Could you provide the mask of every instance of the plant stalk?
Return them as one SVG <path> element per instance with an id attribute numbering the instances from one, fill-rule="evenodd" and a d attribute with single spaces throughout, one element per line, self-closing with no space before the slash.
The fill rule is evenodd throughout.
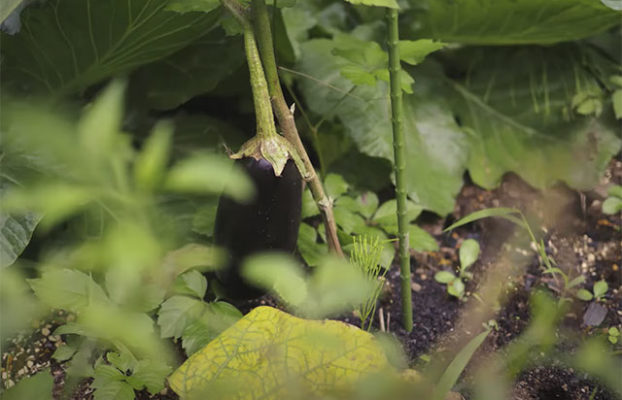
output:
<path id="1" fill-rule="evenodd" d="M 394 152 L 394 168 L 396 179 L 396 188 L 398 227 L 400 271 L 403 326 L 408 332 L 412 331 L 413 323 L 410 260 L 409 247 L 408 222 L 406 214 L 406 206 L 407 196 L 405 176 L 405 141 L 403 129 L 403 117 L 402 94 L 400 79 L 400 63 L 399 48 L 398 9 L 387 9 L 389 62 L 390 82 L 390 90 Z"/>
<path id="2" fill-rule="evenodd" d="M 258 44 L 268 84 L 268 89 L 276 116 L 284 135 L 297 150 L 304 164 L 309 175 L 307 179 L 313 197 L 321 212 L 324 223 L 329 249 L 339 255 L 344 256 L 338 239 L 336 225 L 332 207 L 332 202 L 326 195 L 320 179 L 316 173 L 300 138 L 293 115 L 286 103 L 278 75 L 268 11 L 264 0 L 252 0 L 253 21 Z"/>
<path id="3" fill-rule="evenodd" d="M 256 135 L 261 138 L 273 137 L 278 135 L 274 121 L 268 88 L 252 25 L 246 14 L 246 10 L 238 3 L 234 1 L 224 0 L 223 4 L 243 26 L 246 57 L 250 75 L 250 79 L 253 96 L 256 119 Z"/>

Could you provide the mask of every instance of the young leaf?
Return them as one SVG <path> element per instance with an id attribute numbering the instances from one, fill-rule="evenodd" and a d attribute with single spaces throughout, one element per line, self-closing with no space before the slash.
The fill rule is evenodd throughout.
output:
<path id="1" fill-rule="evenodd" d="M 611 185 L 608 190 L 608 192 L 609 196 L 613 196 L 622 199 L 622 186 L 620 185 Z"/>
<path id="2" fill-rule="evenodd" d="M 436 273 L 434 277 L 436 281 L 443 284 L 447 284 L 457 278 L 456 277 L 453 273 L 452 273 L 448 271 L 440 271 Z"/>
<path id="3" fill-rule="evenodd" d="M 256 285 L 273 291 L 281 297 L 284 301 L 293 306 L 298 306 L 306 300 L 308 290 L 304 275 L 294 259 L 286 255 L 275 253 L 267 253 L 252 257 L 244 264 L 242 272 L 245 278 L 250 282 Z"/>
<path id="4" fill-rule="evenodd" d="M 161 329 L 160 333 L 162 338 L 172 337 L 177 338 L 181 336 L 185 328 L 191 321 L 195 319 L 203 312 L 205 305 L 203 301 L 184 296 L 175 295 L 165 301 L 162 305 L 158 313 L 158 318 L 157 322 Z"/>
<path id="5" fill-rule="evenodd" d="M 614 111 L 617 120 L 618 119 L 622 119 L 622 89 L 618 89 L 616 90 L 615 90 L 612 96 L 612 100 Z"/>
<path id="6" fill-rule="evenodd" d="M 231 161 L 219 156 L 213 155 L 201 155 L 185 159 L 179 162 L 171 168 L 166 179 L 165 184 L 166 188 L 173 191 L 206 194 L 217 194 L 222 193 L 229 196 L 238 201 L 244 201 L 250 198 L 254 192 L 254 188 L 250 180 L 237 165 L 233 165 Z"/>
<path id="7" fill-rule="evenodd" d="M 376 211 L 378 207 L 379 201 L 377 195 L 373 192 L 369 191 L 357 196 L 356 201 L 359 205 L 359 211 L 364 217 L 368 219 L 372 217 L 372 216 Z"/>
<path id="8" fill-rule="evenodd" d="M 347 192 L 349 186 L 348 184 L 341 175 L 331 173 L 326 176 L 324 182 L 326 194 L 334 199 L 336 199 Z"/>
<path id="9" fill-rule="evenodd" d="M 132 370 L 136 367 L 137 361 L 133 355 L 128 351 L 124 350 L 119 352 L 109 352 L 106 354 L 106 358 L 112 366 L 116 367 L 119 371 L 125 372 L 129 370 Z"/>
<path id="10" fill-rule="evenodd" d="M 582 275 L 580 275 L 570 281 L 566 287 L 566 289 L 570 289 L 576 286 L 585 282 L 585 277 Z"/>
<path id="11" fill-rule="evenodd" d="M 301 218 L 303 219 L 321 214 L 313 197 L 309 189 L 305 188 L 303 192 L 302 201 L 302 205 Z"/>
<path id="12" fill-rule="evenodd" d="M 425 58 L 429 54 L 441 49 L 447 45 L 444 43 L 428 39 L 420 39 L 415 41 L 405 40 L 399 40 L 399 47 L 400 57 L 402 61 L 412 65 L 420 64 Z"/>
<path id="13" fill-rule="evenodd" d="M 358 214 L 354 212 L 348 208 L 342 206 L 336 205 L 333 210 L 336 222 L 337 225 L 343 229 L 343 231 L 349 234 L 358 233 L 362 232 L 367 226 L 365 220 Z"/>
<path id="14" fill-rule="evenodd" d="M 66 361 L 73 357 L 76 352 L 77 352 L 79 343 L 64 343 L 55 350 L 52 356 L 56 361 L 61 362 Z"/>
<path id="15" fill-rule="evenodd" d="M 155 394 L 161 391 L 164 387 L 166 377 L 171 373 L 172 368 L 159 360 L 143 359 L 138 362 L 132 373 L 132 375 L 127 378 L 127 382 L 136 390 L 141 390 L 144 386 L 151 394 Z"/>
<path id="16" fill-rule="evenodd" d="M 203 274 L 198 271 L 193 269 L 178 276 L 174 283 L 174 287 L 173 289 L 176 294 L 183 295 L 187 295 L 201 299 L 204 297 L 207 289 L 207 280 Z"/>
<path id="17" fill-rule="evenodd" d="M 435 388 L 434 400 L 440 400 L 445 399 L 446 394 L 450 391 L 455 384 L 473 355 L 487 337 L 491 330 L 486 330 L 469 341 L 466 346 L 461 349 L 449 365 L 439 380 Z"/>
<path id="18" fill-rule="evenodd" d="M 297 244 L 298 250 L 303 258 L 307 265 L 312 266 L 318 265 L 326 254 L 328 254 L 327 244 L 317 243 L 317 237 L 318 235 L 316 229 L 305 223 L 301 223 L 300 225 Z"/>
<path id="19" fill-rule="evenodd" d="M 437 251 L 439 248 L 436 239 L 432 236 L 426 231 L 415 224 L 408 225 L 409 240 L 410 248 L 416 251 L 424 252 Z"/>
<path id="20" fill-rule="evenodd" d="M 464 294 L 465 286 L 461 278 L 457 277 L 456 278 L 449 283 L 448 282 L 447 289 L 448 293 L 453 296 L 461 299 Z"/>
<path id="21" fill-rule="evenodd" d="M 103 91 L 87 109 L 83 114 L 79 122 L 78 127 L 79 141 L 83 151 L 85 151 L 90 155 L 102 160 L 106 157 L 110 157 L 117 148 L 120 142 L 119 136 L 124 109 L 123 97 L 125 90 L 125 82 L 118 80 L 114 80 Z"/>
<path id="22" fill-rule="evenodd" d="M 171 123 L 159 122 L 154 128 L 151 134 L 145 143 L 142 150 L 136 159 L 134 167 L 134 177 L 138 186 L 147 190 L 153 190 L 162 182 L 166 168 L 170 151 L 173 129 Z"/>
<path id="23" fill-rule="evenodd" d="M 587 290 L 582 288 L 583 289 L 579 289 L 576 294 L 577 298 L 584 301 L 590 301 L 594 298 L 593 297 L 592 293 Z"/>
<path id="24" fill-rule="evenodd" d="M 459 255 L 461 267 L 461 270 L 464 271 L 476 261 L 479 255 L 480 249 L 479 243 L 473 239 L 466 239 L 462 244 L 459 250 Z"/>
<path id="25" fill-rule="evenodd" d="M 612 215 L 622 211 L 622 198 L 614 197 L 608 197 L 602 204 L 602 210 L 604 214 Z"/>
<path id="26" fill-rule="evenodd" d="M 453 224 L 443 230 L 443 232 L 446 232 L 480 219 L 491 217 L 501 217 L 506 218 L 509 216 L 513 216 L 516 214 L 520 214 L 520 210 L 511 208 L 488 208 L 482 210 L 476 211 L 462 218 Z"/>
<path id="27" fill-rule="evenodd" d="M 593 287 L 593 293 L 595 298 L 598 299 L 605 295 L 608 290 L 608 285 L 606 281 L 605 280 L 601 280 L 597 282 L 596 282 Z"/>
<path id="28" fill-rule="evenodd" d="M 34 186 L 13 190 L 2 198 L 2 205 L 3 213 L 13 213 L 17 215 L 27 215 L 35 212 L 42 217 L 40 223 L 42 228 L 48 229 L 81 210 L 94 198 L 95 193 L 81 186 L 67 183 L 57 182 L 47 182 Z"/>
<path id="29" fill-rule="evenodd" d="M 395 199 L 391 199 L 382 204 L 377 210 L 372 219 L 372 221 L 376 223 L 390 234 L 397 234 L 397 218 L 396 214 L 397 210 L 397 202 Z M 410 222 L 418 217 L 422 211 L 422 207 L 407 199 L 406 205 L 407 221 Z"/>

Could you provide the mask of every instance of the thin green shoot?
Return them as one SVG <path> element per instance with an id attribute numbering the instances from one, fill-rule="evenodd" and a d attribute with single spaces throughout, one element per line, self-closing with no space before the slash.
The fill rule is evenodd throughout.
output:
<path id="1" fill-rule="evenodd" d="M 559 287 L 562 287 L 562 291 L 559 302 L 570 301 L 570 297 L 565 296 L 566 292 L 572 288 L 584 282 L 583 276 L 578 276 L 571 280 L 569 276 L 558 267 L 554 259 L 546 253 L 546 247 L 542 238 L 538 240 L 524 214 L 519 209 L 498 207 L 499 208 L 490 208 L 474 212 L 462 218 L 444 230 L 446 232 L 474 221 L 490 217 L 498 217 L 503 218 L 512 222 L 516 225 L 524 229 L 534 247 L 534 250 L 541 260 L 542 263 L 543 273 L 552 275 Z M 559 281 L 559 276 L 563 281 L 563 287 Z"/>
<path id="2" fill-rule="evenodd" d="M 388 268 L 379 264 L 383 248 L 382 243 L 377 236 L 369 237 L 365 235 L 362 235 L 353 237 L 353 248 L 350 257 L 350 262 L 359 267 L 364 274 L 373 284 L 373 290 L 367 300 L 359 306 L 358 311 L 361 321 L 361 328 L 369 331 L 371 327 L 376 309 L 378 299 L 385 283 L 385 278 Z"/>

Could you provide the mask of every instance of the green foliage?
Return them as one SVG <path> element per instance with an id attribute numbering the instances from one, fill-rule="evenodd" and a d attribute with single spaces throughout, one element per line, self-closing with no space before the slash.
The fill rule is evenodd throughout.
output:
<path id="1" fill-rule="evenodd" d="M 465 139 L 454 119 L 449 106 L 434 78 L 428 77 L 420 80 L 420 84 L 415 86 L 413 95 L 405 96 L 404 101 L 407 169 L 406 173 L 409 196 L 425 208 L 444 214 L 453 209 L 453 198 L 460 190 L 466 159 L 464 148 Z M 333 74 L 348 62 L 332 53 L 336 45 L 334 41 L 318 39 L 301 44 L 302 55 L 297 68 L 304 73 L 310 75 L 314 79 L 299 79 L 299 85 L 310 110 L 326 119 L 337 118 L 343 125 L 346 133 L 353 141 L 361 152 L 370 156 L 393 160 L 392 137 L 389 121 L 389 112 L 385 98 L 388 89 L 384 82 L 378 82 L 373 86 L 356 86 L 347 79 Z M 427 167 L 435 164 L 433 170 Z"/>
<path id="2" fill-rule="evenodd" d="M 602 298 L 607 292 L 609 288 L 607 282 L 604 280 L 600 280 L 595 282 L 593 286 L 592 292 L 582 288 L 577 291 L 576 295 L 580 300 L 587 301 L 595 300 L 598 301 L 602 299 Z"/>
<path id="3" fill-rule="evenodd" d="M 622 211 L 622 186 L 618 185 L 612 185 L 608 191 L 608 196 L 605 200 L 602 205 L 602 209 L 603 213 L 611 215 L 615 214 Z"/>
<path id="4" fill-rule="evenodd" d="M 223 255 L 212 247 L 193 243 L 211 237 L 218 192 L 243 200 L 253 194 L 248 181 L 221 156 L 222 148 L 236 149 L 250 136 L 252 121 L 242 46 L 237 21 L 221 14 L 219 1 L 110 1 L 50 0 L 24 8 L 21 31 L 14 36 L 2 33 L 2 97 L 0 175 L 0 299 L 3 312 L 0 334 L 3 338 L 25 328 L 50 307 L 72 310 L 76 320 L 57 329 L 67 342 L 53 356 L 66 365 L 66 397 L 82 378 L 94 377 L 95 398 L 133 398 L 135 390 L 159 391 L 174 362 L 169 346 L 172 337 L 180 341 L 187 356 L 201 351 L 243 316 L 229 303 L 203 301 L 208 284 L 200 271 L 216 268 Z M 404 96 L 409 223 L 424 209 L 443 215 L 452 211 L 466 170 L 476 184 L 492 189 L 511 170 L 539 189 L 563 181 L 577 190 L 594 186 L 609 160 L 622 146 L 616 122 L 622 117 L 622 84 L 616 31 L 578 42 L 619 24 L 620 13 L 604 1 L 552 0 L 544 8 L 540 1 L 439 1 L 401 4 L 401 27 L 413 41 L 400 41 L 401 61 L 410 65 L 402 76 Z M 277 1 L 274 32 L 281 77 L 296 103 L 295 115 L 300 129 L 306 120 L 307 143 L 312 143 L 333 204 L 344 251 L 352 256 L 361 237 L 383 244 L 379 265 L 390 265 L 395 247 L 386 239 L 396 234 L 395 201 L 381 203 L 373 191 L 390 187 L 393 144 L 389 120 L 385 42 L 386 27 L 379 19 L 380 11 L 363 5 L 398 7 L 393 1 L 299 2 Z M 303 315 L 323 315 L 350 310 L 371 295 L 362 289 L 366 281 L 352 266 L 327 259 L 323 224 L 317 225 L 319 209 L 306 191 L 298 249 L 307 263 L 318 267 L 308 276 L 290 259 L 260 259 L 253 265 L 255 278 Z M 515 375 L 534 352 L 550 348 L 555 336 L 553 328 L 561 304 L 534 298 L 533 322 L 521 338 L 510 345 L 504 365 Z M 501 216 L 524 228 L 535 245 L 545 273 L 563 278 L 564 293 L 584 283 L 582 275 L 572 279 L 559 269 L 520 213 L 509 208 L 477 212 L 453 226 L 487 216 Z M 600 342 L 589 342 L 568 362 L 620 392 L 615 365 Z M 352 398 L 388 398 L 404 382 L 382 375 L 363 380 Z M 8 398 L 47 398 L 52 379 L 42 372 L 2 394 Z M 460 273 L 439 272 L 440 279 L 460 289 L 476 251 L 462 244 Z M 431 252 L 439 248 L 434 238 L 412 223 L 407 226 L 412 249 Z M 616 214 L 622 207 L 620 188 L 612 187 L 602 211 Z M 448 371 L 439 392 L 453 385 L 469 354 Z M 28 262 L 19 258 L 37 228 L 39 234 Z M 606 283 L 600 280 L 588 293 L 591 299 L 606 296 Z M 0 1 L 0 21 L 20 2 Z M 494 46 L 445 47 L 444 42 Z M 154 124 L 154 116 L 165 114 L 171 121 Z M 116 77 L 127 77 L 128 95 Z M 36 277 L 26 282 L 23 268 Z"/>
<path id="5" fill-rule="evenodd" d="M 462 244 L 459 250 L 460 265 L 458 269 L 458 275 L 456 276 L 453 272 L 447 271 L 440 271 L 435 274 L 435 280 L 440 283 L 447 285 L 447 292 L 451 295 L 456 297 L 462 299 L 464 295 L 465 286 L 463 280 L 467 280 L 472 278 L 472 274 L 466 270 L 476 261 L 479 255 L 480 249 L 479 243 L 473 239 L 466 239 Z"/>
<path id="6" fill-rule="evenodd" d="M 602 32 L 619 23 L 620 13 L 612 10 L 599 1 L 583 0 L 549 0 L 544 8 L 539 0 L 522 0 L 514 2 L 503 2 L 492 0 L 472 0 L 456 2 L 444 0 L 426 2 L 427 7 L 416 11 L 412 16 L 420 23 L 413 27 L 413 37 L 431 37 L 449 42 L 495 45 L 510 44 L 548 44 L 579 39 Z"/>
<path id="7" fill-rule="evenodd" d="M 351 310 L 366 302 L 373 294 L 376 288 L 375 282 L 371 282 L 363 271 L 348 262 L 333 255 L 322 257 L 310 276 L 306 277 L 301 268 L 291 257 L 280 254 L 267 253 L 250 258 L 243 267 L 243 274 L 249 282 L 266 289 L 277 295 L 298 314 L 311 318 L 318 318 L 336 315 L 343 312 Z"/>
<path id="8" fill-rule="evenodd" d="M 85 110 L 77 124 L 63 113 L 46 106 L 7 101 L 2 123 L 7 155 L 19 154 L 25 147 L 34 152 L 37 164 L 55 166 L 48 171 L 46 180 L 31 177 L 6 195 L 2 204 L 3 212 L 12 215 L 34 211 L 43 216 L 41 227 L 50 228 L 67 219 L 87 220 L 94 209 L 104 216 L 98 221 L 99 229 L 93 241 L 83 236 L 69 246 L 57 249 L 41 260 L 40 276 L 28 281 L 41 305 L 34 307 L 25 300 L 19 308 L 34 318 L 38 307 L 65 309 L 75 314 L 75 321 L 63 324 L 54 333 L 67 336 L 68 343 L 55 352 L 55 358 L 68 363 L 66 387 L 71 388 L 82 377 L 93 376 L 97 399 L 134 398 L 134 390 L 146 389 L 153 393 L 160 391 L 173 363 L 170 348 L 160 337 L 181 337 L 184 348 L 189 352 L 214 337 L 242 316 L 234 307 L 219 303 L 209 304 L 202 301 L 207 285 L 204 276 L 191 268 L 214 268 L 219 264 L 220 254 L 216 249 L 192 243 L 175 250 L 174 231 L 166 231 L 168 215 L 160 213 L 155 194 L 176 190 L 213 194 L 221 190 L 243 201 L 253 191 L 247 177 L 217 156 L 199 155 L 183 159 L 169 168 L 172 128 L 171 124 L 157 124 L 140 151 L 134 153 L 121 131 L 123 85 L 115 81 Z M 102 362 L 93 366 L 90 361 L 110 350 L 133 363 L 123 368 L 107 358 L 112 365 Z M 8 314 L 9 332 L 21 325 L 20 319 Z M 151 312 L 157 308 L 161 332 L 155 330 Z M 3 299 L 3 305 L 19 296 L 19 285 L 15 285 L 10 299 Z M 173 296 L 164 302 L 166 291 L 172 291 Z M 16 275 L 3 274 L 7 279 Z M 186 329 L 194 323 L 194 330 Z"/>
<path id="9" fill-rule="evenodd" d="M 52 400 L 52 392 L 54 381 L 49 369 L 49 368 L 40 371 L 33 376 L 24 378 L 13 387 L 2 393 L 2 398 L 6 400 L 40 399 L 43 400 Z"/>
<path id="10" fill-rule="evenodd" d="M 376 194 L 368 191 L 361 193 L 349 190 L 351 186 L 341 175 L 330 173 L 326 176 L 325 183 L 326 190 L 334 202 L 334 213 L 339 232 L 344 239 L 344 250 L 350 253 L 355 236 L 366 235 L 370 241 L 377 237 L 382 249 L 379 264 L 387 267 L 391 264 L 395 252 L 393 244 L 389 241 L 388 235 L 397 236 L 397 203 L 395 199 L 389 200 L 380 205 Z M 299 229 L 298 248 L 305 262 L 311 266 L 317 265 L 322 255 L 327 253 L 327 249 L 323 224 L 319 225 L 316 229 L 303 221 Z M 438 251 L 438 245 L 435 239 L 428 233 L 414 224 L 410 224 L 408 228 L 410 248 L 419 251 Z M 302 219 L 319 215 L 319 211 L 307 189 L 303 194 L 302 213 Z M 422 207 L 409 200 L 407 204 L 407 222 L 413 222 L 422 212 Z M 318 237 L 322 239 L 322 243 L 318 242 Z"/>
<path id="11" fill-rule="evenodd" d="M 2 83 L 5 90 L 45 93 L 57 98 L 78 92 L 105 79 L 167 56 L 193 42 L 215 26 L 217 14 L 192 13 L 181 15 L 166 10 L 167 3 L 163 2 L 117 0 L 92 3 L 76 0 L 65 1 L 54 0 L 37 7 L 28 7 L 22 13 L 22 30 L 15 36 L 2 35 L 4 57 Z"/>
<path id="12" fill-rule="evenodd" d="M 602 89 L 599 82 L 603 77 L 578 67 L 586 59 L 604 69 L 612 66 L 590 48 L 573 44 L 547 49 L 536 47 L 490 49 L 486 48 L 464 49 L 454 53 L 453 64 L 459 65 L 466 60 L 468 73 L 465 79 L 453 83 L 455 93 L 453 107 L 467 134 L 469 153 L 468 167 L 470 175 L 476 183 L 486 188 L 497 186 L 505 172 L 514 171 L 534 187 L 545 188 L 560 179 L 576 188 L 582 189 L 593 186 L 613 155 L 618 151 L 622 143 L 610 118 L 596 119 L 591 116 L 603 107 L 599 102 L 607 96 L 607 91 Z M 520 63 L 526 59 L 535 61 L 527 64 Z"/>
<path id="13" fill-rule="evenodd" d="M 489 335 L 490 330 L 486 330 L 472 338 L 457 354 L 445 370 L 435 388 L 433 399 L 440 400 L 445 399 L 446 396 L 458 380 L 464 369 L 473 356 L 475 352 L 481 345 Z"/>
<path id="14" fill-rule="evenodd" d="M 365 275 L 369 281 L 373 283 L 374 289 L 371 295 L 367 300 L 359 306 L 358 311 L 361 322 L 361 328 L 365 329 L 369 331 L 372 325 L 379 296 L 384 286 L 385 276 L 388 271 L 388 265 L 380 265 L 380 260 L 382 249 L 381 244 L 377 236 L 373 238 L 369 238 L 365 235 L 360 237 L 354 237 L 353 246 L 350 256 L 350 262 L 358 266 Z"/>
<path id="15" fill-rule="evenodd" d="M 349 2 L 356 5 L 374 6 L 381 7 L 395 8 L 399 8 L 398 4 L 396 0 L 346 0 Z"/>
<path id="16" fill-rule="evenodd" d="M 616 327 L 610 327 L 607 332 L 609 342 L 615 345 L 616 343 L 617 345 L 620 336 L 620 332 L 618 328 Z"/>

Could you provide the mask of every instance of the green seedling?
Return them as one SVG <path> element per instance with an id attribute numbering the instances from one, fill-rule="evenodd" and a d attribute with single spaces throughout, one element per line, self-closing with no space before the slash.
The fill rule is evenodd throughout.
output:
<path id="1" fill-rule="evenodd" d="M 466 270 L 477 260 L 480 250 L 479 243 L 473 239 L 467 239 L 462 244 L 459 251 L 460 265 L 457 275 L 449 271 L 440 271 L 435 274 L 435 280 L 440 283 L 447 285 L 447 292 L 451 295 L 461 299 L 463 298 L 465 289 L 464 280 L 472 279 L 472 274 Z"/>
<path id="2" fill-rule="evenodd" d="M 576 294 L 577 298 L 584 301 L 590 301 L 594 300 L 598 301 L 605 295 L 608 290 L 608 283 L 604 280 L 600 280 L 594 284 L 593 288 L 591 292 L 583 288 L 578 290 Z"/>
<path id="3" fill-rule="evenodd" d="M 622 186 L 618 185 L 614 185 L 609 188 L 608 192 L 608 196 L 605 200 L 602 205 L 602 210 L 604 214 L 612 215 L 622 211 Z"/>
<path id="4" fill-rule="evenodd" d="M 353 248 L 350 257 L 350 261 L 359 268 L 372 283 L 374 288 L 366 302 L 362 303 L 357 310 L 361 321 L 361 328 L 365 329 L 369 331 L 371 327 L 379 296 L 384 285 L 386 272 L 389 270 L 380 264 L 380 260 L 383 247 L 379 237 L 355 236 L 353 240 Z"/>
<path id="5" fill-rule="evenodd" d="M 613 344 L 617 344 L 619 340 L 620 336 L 620 332 L 618 328 L 616 327 L 610 327 L 608 330 L 608 338 L 609 342 Z"/>

